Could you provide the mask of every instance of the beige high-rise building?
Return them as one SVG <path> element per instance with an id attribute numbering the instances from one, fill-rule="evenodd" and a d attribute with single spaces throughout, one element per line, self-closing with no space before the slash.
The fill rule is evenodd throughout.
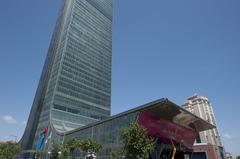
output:
<path id="1" fill-rule="evenodd" d="M 187 99 L 183 106 L 185 109 L 198 116 L 212 124 L 216 126 L 216 128 L 214 129 L 209 130 L 205 131 L 199 133 L 199 135 L 196 140 L 196 143 L 207 143 L 218 146 L 222 147 L 222 145 L 219 133 L 218 132 L 216 121 L 216 119 L 214 115 L 213 109 L 207 97 L 200 96 L 195 94 Z"/>

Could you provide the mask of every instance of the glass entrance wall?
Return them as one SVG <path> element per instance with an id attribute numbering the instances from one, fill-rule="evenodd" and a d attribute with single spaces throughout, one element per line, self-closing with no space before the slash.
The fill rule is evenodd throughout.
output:
<path id="1" fill-rule="evenodd" d="M 103 148 L 100 153 L 97 154 L 97 158 L 100 159 L 104 159 L 109 158 L 109 155 L 112 150 L 115 150 L 120 151 L 120 155 L 123 150 L 123 144 L 121 139 L 121 135 L 122 131 L 125 127 L 128 127 L 131 123 L 136 121 L 138 116 L 139 112 L 135 112 L 122 116 L 108 120 L 88 126 L 77 131 L 74 131 L 68 134 L 66 134 L 65 141 L 66 141 L 72 138 L 83 139 L 91 138 L 95 140 L 100 142 L 103 146 Z M 83 159 L 86 154 L 83 152 L 76 152 L 75 156 Z"/>

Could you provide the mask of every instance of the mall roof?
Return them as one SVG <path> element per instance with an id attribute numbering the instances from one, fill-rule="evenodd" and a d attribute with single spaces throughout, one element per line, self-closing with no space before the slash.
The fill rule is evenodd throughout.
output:
<path id="1" fill-rule="evenodd" d="M 210 129 L 215 128 L 215 126 L 195 115 L 186 110 L 181 107 L 170 101 L 166 98 L 161 98 L 163 99 L 156 100 L 152 102 L 145 104 L 129 110 L 116 115 L 114 115 L 106 119 L 96 122 L 90 124 L 70 131 L 64 133 L 66 134 L 70 134 L 80 130 L 88 128 L 106 122 L 113 120 L 113 119 L 121 117 L 126 115 L 130 113 L 139 112 L 150 112 L 159 117 L 168 120 L 185 127 L 192 128 L 199 132 Z"/>

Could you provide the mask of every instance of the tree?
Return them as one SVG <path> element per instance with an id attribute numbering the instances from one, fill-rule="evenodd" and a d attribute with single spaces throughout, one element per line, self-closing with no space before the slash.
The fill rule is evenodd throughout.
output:
<path id="1" fill-rule="evenodd" d="M 63 146 L 60 144 L 53 144 L 53 148 L 51 152 L 50 159 L 59 159 L 60 158 L 60 154 L 62 153 Z"/>
<path id="2" fill-rule="evenodd" d="M 13 157 L 14 156 L 20 152 L 20 146 L 15 142 L 7 141 L 9 142 L 0 143 L 0 158 L 3 159 L 12 159 Z"/>
<path id="3" fill-rule="evenodd" d="M 131 125 L 123 130 L 122 135 L 124 146 L 125 154 L 127 159 L 149 159 L 150 154 L 152 153 L 155 147 L 155 144 L 154 139 L 149 136 L 147 130 L 143 127 L 141 126 L 137 123 L 132 123 Z"/>
<path id="4" fill-rule="evenodd" d="M 80 149 L 83 151 L 87 152 L 89 156 L 89 154 L 90 154 L 89 158 L 91 159 L 92 157 L 92 155 L 94 155 L 102 149 L 102 145 L 98 142 L 94 140 L 90 139 L 83 140 L 81 141 L 75 138 L 71 138 L 71 139 L 66 142 L 68 143 L 62 144 L 53 144 L 53 148 L 51 152 L 50 159 L 74 159 L 73 152 Z"/>
<path id="5" fill-rule="evenodd" d="M 73 155 L 74 151 L 80 148 L 81 144 L 81 141 L 75 138 L 71 138 L 67 143 L 63 145 L 62 152 L 62 157 L 66 156 L 65 157 L 65 159 L 67 155 L 67 158 L 74 158 Z"/>
<path id="6" fill-rule="evenodd" d="M 98 142 L 92 139 L 86 139 L 82 141 L 81 142 L 80 147 L 82 151 L 86 152 L 88 154 L 86 158 L 89 159 L 95 158 L 94 157 L 96 152 L 97 154 L 102 148 L 102 147 L 101 143 Z"/>
<path id="7" fill-rule="evenodd" d="M 75 138 L 70 138 L 72 139 L 68 140 L 68 142 L 64 145 L 66 149 L 67 148 L 70 152 L 71 153 L 73 153 L 75 149 L 76 151 L 77 147 L 78 149 L 81 143 L 80 140 L 79 140 Z"/>
<path id="8" fill-rule="evenodd" d="M 111 152 L 109 154 L 109 158 L 111 159 L 115 159 L 120 155 L 119 151 L 115 150 L 111 150 Z"/>
<path id="9" fill-rule="evenodd" d="M 55 143 L 54 142 L 53 147 L 50 154 L 50 159 L 71 159 L 75 158 L 73 156 L 73 152 L 78 149 L 79 149 L 79 146 L 80 140 L 78 140 L 74 138 L 73 138 L 71 139 L 67 142 L 68 143 L 62 144 Z"/>
<path id="10" fill-rule="evenodd" d="M 236 159 L 240 159 L 240 156 L 237 156 Z"/>

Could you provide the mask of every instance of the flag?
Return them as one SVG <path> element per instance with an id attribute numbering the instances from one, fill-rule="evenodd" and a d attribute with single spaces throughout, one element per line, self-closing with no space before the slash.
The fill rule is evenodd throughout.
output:
<path id="1" fill-rule="evenodd" d="M 48 127 L 46 127 L 41 133 L 40 135 L 43 135 L 47 134 L 48 130 Z"/>
<path id="2" fill-rule="evenodd" d="M 42 150 L 44 146 L 44 144 L 45 136 L 44 135 L 40 136 L 40 137 L 37 142 L 36 145 L 36 149 L 38 150 Z"/>
<path id="3" fill-rule="evenodd" d="M 44 128 L 44 129 L 40 134 L 40 136 L 36 143 L 36 149 L 38 150 L 42 150 L 44 146 L 44 142 L 46 138 L 48 130 L 48 127 Z"/>

